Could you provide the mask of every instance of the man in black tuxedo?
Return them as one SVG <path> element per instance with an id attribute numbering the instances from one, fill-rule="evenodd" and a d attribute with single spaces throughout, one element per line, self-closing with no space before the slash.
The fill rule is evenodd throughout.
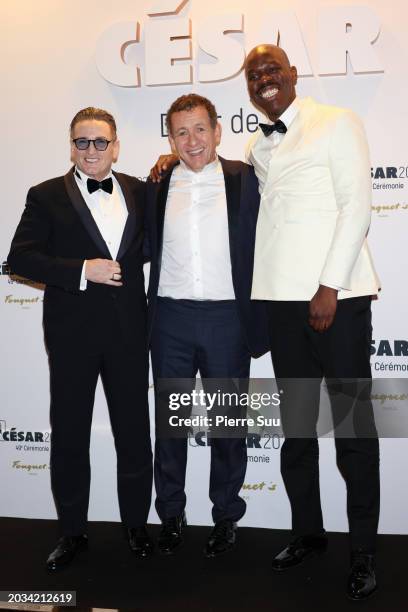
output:
<path id="1" fill-rule="evenodd" d="M 146 302 L 144 286 L 142 245 L 143 237 L 145 185 L 135 178 L 111 171 L 112 163 L 117 160 L 119 149 L 114 118 L 106 111 L 91 107 L 79 111 L 70 124 L 71 156 L 74 166 L 65 176 L 52 179 L 29 189 L 26 206 L 12 242 L 8 262 L 13 272 L 45 284 L 43 322 L 50 369 L 52 443 L 51 448 L 51 482 L 59 519 L 61 537 L 47 561 L 47 569 L 53 571 L 69 563 L 79 551 L 87 546 L 87 517 L 90 483 L 89 449 L 95 389 L 100 374 L 104 386 L 117 455 L 117 478 L 120 512 L 131 548 L 138 557 L 147 557 L 153 548 L 145 527 L 151 502 L 152 464 L 148 407 L 148 356 L 146 340 Z"/>
<path id="2" fill-rule="evenodd" d="M 147 191 L 147 235 L 150 251 L 151 265 L 148 295 L 149 311 L 148 325 L 157 401 L 160 379 L 182 379 L 193 382 L 198 371 L 204 379 L 248 379 L 251 355 L 258 356 L 267 351 L 266 312 L 262 303 L 250 302 L 256 222 L 259 203 L 258 185 L 252 167 L 238 161 L 228 161 L 216 156 L 216 148 L 220 142 L 221 130 L 213 103 L 200 96 L 191 93 L 176 100 L 167 112 L 167 126 L 173 151 L 180 157 L 180 163 L 159 184 L 149 183 Z M 234 438 L 212 437 L 211 444 L 210 498 L 213 503 L 214 528 L 205 547 L 205 556 L 213 557 L 231 548 L 235 542 L 236 523 L 245 513 L 245 502 L 239 495 L 244 479 L 247 461 L 245 438 L 241 435 Z M 181 544 L 185 515 L 186 496 L 184 491 L 187 457 L 187 438 L 163 438 L 158 430 L 155 451 L 156 508 L 162 521 L 159 548 L 162 553 L 170 554 Z M 162 415 L 156 400 L 156 426 Z"/>

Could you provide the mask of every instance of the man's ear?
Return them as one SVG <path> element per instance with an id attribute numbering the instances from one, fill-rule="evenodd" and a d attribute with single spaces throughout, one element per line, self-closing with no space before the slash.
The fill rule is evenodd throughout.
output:
<path id="1" fill-rule="evenodd" d="M 292 82 L 294 86 L 296 86 L 298 78 L 297 68 L 295 66 L 291 66 L 290 69 L 292 76 Z"/>
<path id="2" fill-rule="evenodd" d="M 221 141 L 222 129 L 221 125 L 218 121 L 215 128 L 215 135 L 216 143 L 217 147 L 219 145 Z"/>
<path id="3" fill-rule="evenodd" d="M 172 153 L 176 155 L 178 155 L 176 148 L 174 139 L 173 138 L 169 132 L 168 136 L 168 140 L 171 148 Z"/>
<path id="4" fill-rule="evenodd" d="M 116 163 L 118 159 L 119 155 L 120 147 L 120 142 L 121 141 L 117 140 L 113 143 L 113 163 Z"/>

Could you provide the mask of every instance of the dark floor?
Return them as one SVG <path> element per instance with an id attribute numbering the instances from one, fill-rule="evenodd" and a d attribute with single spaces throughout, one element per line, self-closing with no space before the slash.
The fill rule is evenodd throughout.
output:
<path id="1" fill-rule="evenodd" d="M 359 608 L 372 611 L 391 612 L 407 611 L 408 605 L 405 589 L 407 581 L 407 563 L 403 556 L 408 544 L 408 536 L 379 536 L 378 551 L 378 574 L 379 589 L 369 600 L 362 602 L 349 601 L 344 593 L 348 569 L 348 540 L 346 534 L 330 533 L 328 553 L 286 572 L 274 573 L 270 568 L 271 558 L 286 544 L 290 536 L 286 531 L 246 528 L 239 529 L 236 549 L 212 561 L 203 557 L 202 550 L 210 529 L 206 527 L 186 527 L 185 543 L 174 557 L 163 557 L 157 554 L 145 561 L 135 559 L 128 548 L 121 525 L 114 523 L 89 523 L 89 550 L 79 556 L 70 567 L 55 575 L 48 575 L 44 568 L 44 561 L 56 542 L 56 525 L 54 521 L 0 518 L 0 590 L 76 590 L 77 604 L 81 608 L 92 607 L 164 612 L 176 610 L 180 612 L 269 611 L 283 612 L 317 610 L 333 612 Z M 159 526 L 151 526 L 152 536 L 157 536 Z"/>

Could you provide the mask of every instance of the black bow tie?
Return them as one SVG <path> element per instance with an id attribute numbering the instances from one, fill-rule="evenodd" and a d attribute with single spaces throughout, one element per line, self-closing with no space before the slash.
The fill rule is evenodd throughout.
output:
<path id="1" fill-rule="evenodd" d="M 264 135 L 267 137 L 273 133 L 275 131 L 276 131 L 283 134 L 287 132 L 287 128 L 284 123 L 280 120 L 278 120 L 273 124 L 269 124 L 259 123 L 259 127 L 262 129 Z"/>
<path id="2" fill-rule="evenodd" d="M 112 194 L 113 188 L 113 182 L 111 177 L 109 177 L 100 182 L 94 179 L 90 178 L 87 179 L 87 184 L 88 192 L 91 194 L 97 190 L 101 189 L 110 194 Z"/>

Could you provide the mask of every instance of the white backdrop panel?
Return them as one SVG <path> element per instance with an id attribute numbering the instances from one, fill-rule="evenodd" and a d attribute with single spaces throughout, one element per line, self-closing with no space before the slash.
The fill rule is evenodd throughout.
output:
<path id="1" fill-rule="evenodd" d="M 2 79 L 1 151 L 2 189 L 0 236 L 0 261 L 4 261 L 30 185 L 65 173 L 69 166 L 68 126 L 77 109 L 90 105 L 108 108 L 116 118 L 122 146 L 118 169 L 144 178 L 158 154 L 169 149 L 162 131 L 161 116 L 177 96 L 193 90 L 214 100 L 224 129 L 220 152 L 226 157 L 243 159 L 245 144 L 255 121 L 237 58 L 258 42 L 276 42 L 276 31 L 303 73 L 298 85 L 298 94 L 355 110 L 365 122 L 371 149 L 373 170 L 373 218 L 369 242 L 384 286 L 380 300 L 374 304 L 373 375 L 380 377 L 407 377 L 408 356 L 395 349 L 395 341 L 408 339 L 406 314 L 405 247 L 408 222 L 407 102 L 406 97 L 408 42 L 406 35 L 408 8 L 404 0 L 366 0 L 362 10 L 358 2 L 322 0 L 230 0 L 201 2 L 190 0 L 178 14 L 149 18 L 151 12 L 164 12 L 162 5 L 176 6 L 182 3 L 123 0 L 115 6 L 109 0 L 67 1 L 3 0 L 0 5 L 0 60 Z M 1 515 L 45 518 L 56 517 L 49 484 L 49 398 L 48 369 L 41 328 L 42 290 L 11 281 L 3 264 L 0 277 L 0 306 L 2 330 L 0 427 L 7 439 L 0 435 Z M 244 490 L 248 508 L 242 524 L 281 528 L 290 528 L 289 506 L 279 471 L 279 449 L 251 448 Z M 89 517 L 94 520 L 119 520 L 115 478 L 115 457 L 104 396 L 98 385 L 92 439 L 92 485 Z M 382 440 L 381 476 L 383 497 L 379 530 L 384 533 L 408 533 L 408 486 L 403 462 L 407 452 L 407 440 Z M 330 530 L 347 530 L 344 484 L 336 468 L 333 439 L 321 441 L 321 488 L 326 527 Z M 209 447 L 190 445 L 187 482 L 189 523 L 210 524 L 211 520 L 208 496 Z M 156 26 L 165 32 L 187 30 L 191 28 L 192 59 L 176 60 L 177 71 L 170 67 L 158 69 L 159 40 L 148 38 Z M 273 374 L 268 356 L 252 362 L 252 376 L 268 377 Z M 187 57 L 189 45 L 186 39 L 174 47 L 173 57 Z M 127 64 L 120 63 L 120 46 L 130 38 L 140 42 L 128 45 L 123 54 Z M 351 49 L 346 70 L 345 45 Z M 204 52 L 218 50 L 218 60 Z M 151 521 L 159 520 L 152 508 Z M 224 28 L 236 31 L 223 35 Z"/>

